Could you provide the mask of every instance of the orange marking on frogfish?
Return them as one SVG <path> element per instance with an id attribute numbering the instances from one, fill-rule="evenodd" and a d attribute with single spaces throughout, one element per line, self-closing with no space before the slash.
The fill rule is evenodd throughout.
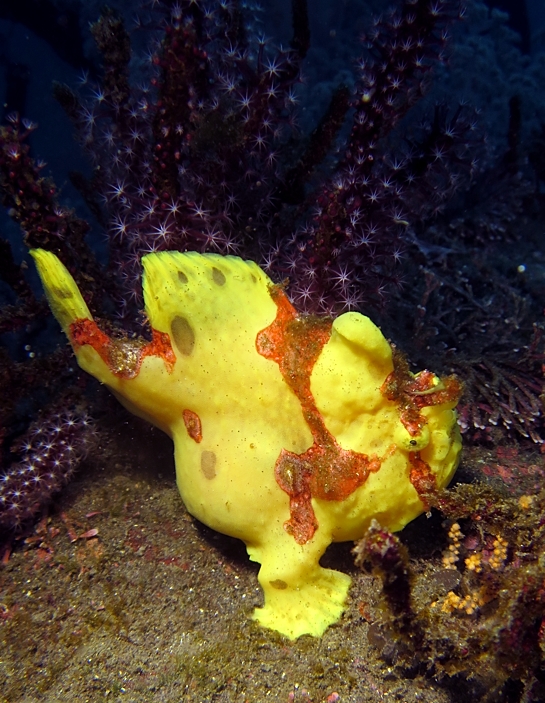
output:
<path id="1" fill-rule="evenodd" d="M 325 426 L 312 394 L 310 386 L 310 379 L 314 365 L 331 334 L 332 320 L 308 316 L 300 318 L 280 287 L 271 288 L 271 296 L 278 307 L 276 319 L 256 336 L 256 349 L 261 355 L 278 363 L 282 376 L 300 401 L 305 419 L 313 436 L 314 444 L 301 455 L 282 449 L 275 465 L 275 477 L 280 488 L 286 492 L 290 499 L 290 518 L 284 525 L 287 532 L 293 536 L 297 543 L 303 544 L 311 539 L 318 526 L 311 502 L 312 497 L 328 500 L 342 501 L 365 482 L 370 472 L 378 471 L 382 461 L 375 456 L 371 457 L 351 450 L 343 450 Z"/>
<path id="2" fill-rule="evenodd" d="M 69 330 L 70 339 L 76 352 L 84 345 L 90 345 L 99 355 L 114 375 L 124 378 L 133 378 L 138 375 L 143 359 L 148 356 L 157 356 L 163 359 L 168 373 L 172 372 L 176 360 L 168 334 L 152 329 L 152 340 L 148 342 L 142 339 L 116 339 L 109 336 L 100 329 L 94 320 L 88 319 L 79 319 L 71 324 Z"/>
<path id="3" fill-rule="evenodd" d="M 420 452 L 409 452 L 410 474 L 409 478 L 425 508 L 429 509 L 429 502 L 428 497 L 432 494 L 436 492 L 436 479 L 429 466 L 420 456 Z"/>
<path id="4" fill-rule="evenodd" d="M 142 360 L 147 356 L 157 356 L 163 359 L 168 373 L 172 372 L 176 361 L 176 357 L 173 351 L 169 335 L 152 328 L 152 340 L 146 344 L 142 350 Z"/>
<path id="5" fill-rule="evenodd" d="M 189 435 L 196 443 L 200 443 L 202 440 L 202 425 L 199 416 L 194 412 L 188 409 L 184 409 L 182 414 L 185 426 Z"/>
<path id="6" fill-rule="evenodd" d="M 411 436 L 419 435 L 428 421 L 421 412 L 422 408 L 452 402 L 457 402 L 461 394 L 462 388 L 460 381 L 454 376 L 443 378 L 438 385 L 434 374 L 426 369 L 415 376 L 410 371 L 408 363 L 404 356 L 394 347 L 393 352 L 394 369 L 388 376 L 380 388 L 381 393 L 389 400 L 394 402 L 399 406 L 400 420 Z"/>
<path id="7" fill-rule="evenodd" d="M 70 325 L 69 334 L 76 352 L 82 346 L 88 344 L 92 346 L 103 359 L 106 354 L 106 351 L 111 342 L 110 337 L 100 329 L 94 320 L 88 319 L 78 319 Z"/>

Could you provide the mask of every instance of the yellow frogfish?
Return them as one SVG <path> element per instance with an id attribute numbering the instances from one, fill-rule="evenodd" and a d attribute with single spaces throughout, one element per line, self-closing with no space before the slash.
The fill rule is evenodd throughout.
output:
<path id="1" fill-rule="evenodd" d="M 142 258 L 145 311 L 151 330 L 151 341 L 109 337 L 95 322 L 71 275 L 55 255 L 42 249 L 32 251 L 52 310 L 72 345 L 80 367 L 108 386 L 126 408 L 168 433 L 173 438 L 178 489 L 189 512 L 211 528 L 244 541 L 251 560 L 261 563 L 258 579 L 264 594 L 264 605 L 255 609 L 253 617 L 262 625 L 294 639 L 305 634 L 319 636 L 342 616 L 351 579 L 348 575 L 318 564 L 329 543 L 361 539 L 373 518 L 389 530 L 396 531 L 427 509 L 426 495 L 449 482 L 457 466 L 461 445 L 455 410 L 461 385 L 453 378 L 440 379 L 427 370 L 415 375 L 367 316 L 349 311 L 334 319 L 299 315 L 280 286 L 276 286 L 256 264 L 233 256 L 172 252 L 151 253 Z"/>

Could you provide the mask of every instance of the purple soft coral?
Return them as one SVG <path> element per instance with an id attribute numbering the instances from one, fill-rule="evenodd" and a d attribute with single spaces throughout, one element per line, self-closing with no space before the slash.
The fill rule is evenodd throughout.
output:
<path id="1" fill-rule="evenodd" d="M 92 421 L 86 414 L 64 411 L 32 424 L 26 434 L 12 450 L 22 455 L 21 460 L 11 465 L 0 478 L 0 528 L 17 532 L 68 482 L 79 463 L 87 454 L 94 441 L 94 429 Z"/>
<path id="2" fill-rule="evenodd" d="M 278 282 L 289 278 L 288 294 L 302 311 L 332 313 L 381 298 L 388 284 L 398 281 L 398 266 L 409 221 L 422 213 L 422 191 L 452 153 L 460 138 L 448 121 L 428 133 L 426 144 L 405 146 L 397 155 L 390 155 L 386 141 L 402 116 L 424 94 L 424 78 L 435 60 L 442 60 L 447 24 L 460 14 L 457 1 L 404 0 L 399 9 L 377 21 L 367 41 L 368 56 L 358 62 L 359 77 L 351 100 L 344 89 L 336 92 L 328 116 L 310 139 L 308 152 L 299 156 L 292 140 L 301 63 L 308 42 L 303 13 L 294 12 L 294 38 L 290 49 L 275 49 L 265 37 L 241 24 L 239 11 L 227 1 L 208 7 L 199 2 L 156 3 L 148 18 L 140 20 L 144 29 L 164 28 L 163 40 L 153 43 L 149 55 L 150 79 L 145 87 L 131 88 L 129 77 L 130 44 L 120 19 L 108 11 L 91 29 L 105 60 L 102 85 L 88 85 L 88 98 L 82 98 L 66 87 L 57 87 L 56 95 L 76 126 L 95 167 L 92 182 L 78 184 L 109 234 L 112 268 L 121 276 L 115 303 L 126 323 L 140 304 L 140 257 L 148 251 L 189 250 L 235 253 L 258 261 Z M 352 111 L 352 126 L 343 159 L 326 185 L 313 192 L 307 183 L 332 144 L 350 107 Z"/>

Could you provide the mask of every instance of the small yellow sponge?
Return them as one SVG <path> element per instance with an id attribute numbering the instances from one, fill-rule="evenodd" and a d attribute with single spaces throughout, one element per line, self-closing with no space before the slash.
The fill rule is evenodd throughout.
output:
<path id="1" fill-rule="evenodd" d="M 151 341 L 112 338 L 98 329 L 72 277 L 54 254 L 36 249 L 33 254 L 52 309 L 70 340 L 81 367 L 109 386 L 127 408 L 164 430 L 173 438 L 178 487 L 188 511 L 208 526 L 245 541 L 250 559 L 261 563 L 259 578 L 266 602 L 253 613 L 256 621 L 293 639 L 304 634 L 319 636 L 342 615 L 351 578 L 318 563 L 330 542 L 360 539 L 374 517 L 389 530 L 398 530 L 426 509 L 426 495 L 449 482 L 456 468 L 461 445 L 454 409 L 460 386 L 452 377 L 442 381 L 428 371 L 413 375 L 371 320 L 353 311 L 334 319 L 299 316 L 283 293 L 254 262 L 211 254 L 161 252 L 142 257 L 145 310 L 153 332 Z"/>

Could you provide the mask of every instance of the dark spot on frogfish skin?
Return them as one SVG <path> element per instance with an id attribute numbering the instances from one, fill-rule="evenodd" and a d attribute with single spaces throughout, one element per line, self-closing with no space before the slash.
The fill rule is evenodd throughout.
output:
<path id="1" fill-rule="evenodd" d="M 195 335 L 193 330 L 188 321 L 184 317 L 176 316 L 171 323 L 171 329 L 172 337 L 177 348 L 182 355 L 189 356 L 193 350 L 195 342 Z"/>
<path id="2" fill-rule="evenodd" d="M 188 278 L 186 274 L 182 271 L 180 270 L 179 269 L 177 273 L 179 281 L 183 284 L 187 284 L 188 282 Z"/>
<path id="3" fill-rule="evenodd" d="M 194 412 L 188 409 L 184 409 L 182 414 L 185 426 L 189 435 L 196 443 L 200 443 L 202 440 L 202 427 L 200 419 L 198 415 Z"/>
<path id="4" fill-rule="evenodd" d="M 53 291 L 55 297 L 62 299 L 71 299 L 73 296 L 72 292 L 68 289 L 54 288 Z"/>
<path id="5" fill-rule="evenodd" d="M 214 282 L 218 285 L 222 286 L 226 283 L 226 278 L 223 272 L 219 269 L 213 266 L 212 271 L 212 275 Z"/>
<path id="6" fill-rule="evenodd" d="M 201 455 L 201 470 L 203 474 L 206 478 L 210 480 L 216 477 L 216 462 L 217 460 L 216 455 L 213 451 L 204 450 Z"/>
<path id="7" fill-rule="evenodd" d="M 288 588 L 288 584 L 284 581 L 280 579 L 279 579 L 274 580 L 269 582 L 271 586 L 272 587 L 278 590 L 284 590 Z"/>

